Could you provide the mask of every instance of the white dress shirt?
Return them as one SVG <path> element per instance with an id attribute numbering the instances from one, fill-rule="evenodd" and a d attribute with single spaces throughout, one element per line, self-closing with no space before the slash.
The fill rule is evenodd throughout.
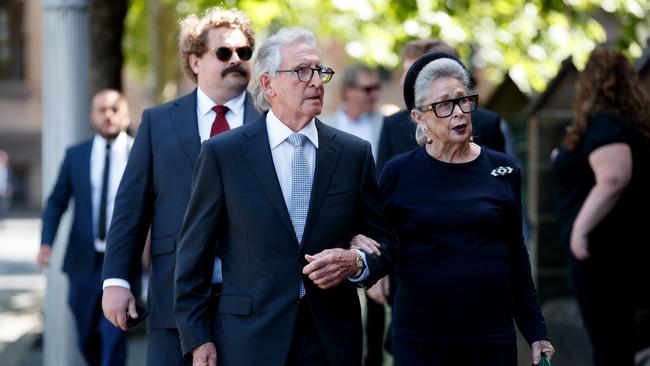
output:
<path id="1" fill-rule="evenodd" d="M 273 162 L 288 212 L 291 211 L 292 173 L 292 160 L 294 148 L 286 139 L 295 132 L 281 122 L 277 117 L 270 109 L 266 118 L 266 125 Z M 304 152 L 308 165 L 309 173 L 313 180 L 315 170 L 316 158 L 316 154 L 318 147 L 318 132 L 315 123 L 315 119 L 311 119 L 298 133 L 305 135 L 310 143 L 304 143 Z M 369 275 L 364 251 L 356 251 L 361 255 L 366 267 L 365 271 L 357 278 L 350 277 L 349 280 L 356 282 L 361 281 Z"/>
<path id="2" fill-rule="evenodd" d="M 377 130 L 373 124 L 373 121 L 368 113 L 362 113 L 360 117 L 356 120 L 352 119 L 344 110 L 343 108 L 339 108 L 336 112 L 336 117 L 338 121 L 336 128 L 361 138 L 369 142 L 374 149 L 378 143 L 378 137 L 375 130 Z"/>
<path id="3" fill-rule="evenodd" d="M 211 109 L 218 104 L 202 91 L 200 87 L 197 87 L 197 111 L 198 129 L 201 141 L 201 143 L 210 138 L 210 131 L 216 115 L 216 113 Z M 244 103 L 246 94 L 244 91 L 242 94 L 230 100 L 224 104 L 229 109 L 225 116 L 228 122 L 230 130 L 243 125 L 244 115 Z"/>
<path id="4" fill-rule="evenodd" d="M 106 146 L 109 141 L 97 133 L 93 139 L 90 160 L 90 172 L 91 194 L 92 213 L 93 233 L 95 234 L 94 247 L 97 252 L 104 252 L 106 244 L 104 240 L 100 240 L 97 235 L 99 227 L 99 214 L 102 186 L 104 168 L 106 155 Z M 106 227 L 107 233 L 110 226 L 113 212 L 116 193 L 127 163 L 132 139 L 125 132 L 121 132 L 111 143 L 110 152 L 110 163 L 107 192 L 106 209 Z"/>
<path id="5" fill-rule="evenodd" d="M 210 131 L 216 115 L 212 108 L 218 104 L 202 91 L 200 87 L 197 87 L 197 107 L 196 109 L 200 144 L 210 138 Z M 245 90 L 242 94 L 224 103 L 229 109 L 226 115 L 230 130 L 243 125 L 244 113 L 244 105 L 246 93 Z M 213 271 L 212 283 L 222 283 L 221 268 L 221 259 L 215 256 Z M 129 282 L 123 279 L 110 278 L 105 280 L 103 284 L 103 288 L 110 286 L 118 286 L 130 288 Z"/>

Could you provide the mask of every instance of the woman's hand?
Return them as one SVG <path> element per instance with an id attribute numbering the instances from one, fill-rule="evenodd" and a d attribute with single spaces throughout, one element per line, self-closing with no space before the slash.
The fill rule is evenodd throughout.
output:
<path id="1" fill-rule="evenodd" d="M 572 230 L 570 238 L 570 248 L 571 252 L 575 258 L 579 261 L 583 261 L 587 259 L 590 255 L 589 250 L 588 236 L 582 233 L 574 227 Z"/>
<path id="2" fill-rule="evenodd" d="M 543 352 L 550 361 L 555 351 L 555 350 L 550 341 L 546 340 L 534 341 L 531 346 L 532 350 L 532 361 L 533 365 L 538 365 L 541 359 L 541 355 Z"/>

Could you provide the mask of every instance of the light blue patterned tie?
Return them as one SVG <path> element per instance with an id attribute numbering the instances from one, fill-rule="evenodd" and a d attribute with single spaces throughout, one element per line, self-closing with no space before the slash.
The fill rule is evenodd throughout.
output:
<path id="1" fill-rule="evenodd" d="M 308 213 L 312 184 L 312 180 L 304 150 L 304 144 L 307 139 L 305 135 L 294 133 L 286 139 L 290 144 L 294 146 L 294 150 L 292 160 L 292 183 L 289 213 L 299 245 L 302 245 L 303 234 Z M 304 285 L 301 280 L 299 292 L 301 299 L 305 294 Z"/>

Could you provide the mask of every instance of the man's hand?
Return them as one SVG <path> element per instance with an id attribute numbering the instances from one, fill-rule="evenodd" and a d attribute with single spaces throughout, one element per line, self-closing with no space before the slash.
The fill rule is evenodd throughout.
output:
<path id="1" fill-rule="evenodd" d="M 127 314 L 132 318 L 136 319 L 138 316 L 136 309 L 136 302 L 134 297 L 130 290 L 124 287 L 118 286 L 110 286 L 103 289 L 102 303 L 102 307 L 105 317 L 115 326 L 125 331 L 128 331 L 127 320 Z"/>
<path id="2" fill-rule="evenodd" d="M 374 240 L 361 234 L 356 234 L 358 235 L 354 236 L 350 242 L 350 249 L 356 249 L 361 250 L 367 254 L 372 256 L 372 254 L 381 255 L 379 248 L 381 248 L 380 244 Z"/>
<path id="3" fill-rule="evenodd" d="M 541 359 L 541 354 L 544 353 L 550 361 L 555 351 L 555 350 L 551 343 L 547 340 L 534 341 L 531 346 L 532 350 L 532 361 L 533 365 L 538 365 Z"/>
<path id="4" fill-rule="evenodd" d="M 356 259 L 359 254 L 352 250 L 348 250 L 337 248 L 324 250 L 314 255 L 305 255 L 306 260 L 310 263 L 303 268 L 303 274 L 307 275 L 320 289 L 327 289 L 333 287 L 340 283 L 348 277 L 353 276 L 357 273 Z"/>
<path id="5" fill-rule="evenodd" d="M 202 345 L 192 350 L 192 366 L 217 366 L 217 352 L 214 343 L 210 342 Z"/>
<path id="6" fill-rule="evenodd" d="M 385 305 L 387 301 L 386 300 L 388 296 L 390 289 L 390 281 L 389 276 L 385 276 L 379 280 L 376 284 L 366 290 L 367 296 L 378 304 Z"/>
<path id="7" fill-rule="evenodd" d="M 51 254 L 52 248 L 51 244 L 42 244 L 40 247 L 39 252 L 37 256 L 37 261 L 40 267 L 44 268 L 48 267 Z"/>

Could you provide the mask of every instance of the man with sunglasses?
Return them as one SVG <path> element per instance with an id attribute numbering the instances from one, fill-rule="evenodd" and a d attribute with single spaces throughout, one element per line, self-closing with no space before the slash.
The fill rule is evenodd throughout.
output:
<path id="1" fill-rule="evenodd" d="M 173 311 L 173 295 L 176 249 L 179 244 L 181 225 L 189 197 L 193 170 L 202 142 L 213 136 L 256 120 L 259 116 L 246 89 L 251 75 L 250 61 L 254 46 L 254 32 L 246 14 L 238 10 L 228 10 L 215 7 L 206 10 L 201 16 L 191 15 L 180 22 L 179 45 L 184 71 L 198 85 L 195 90 L 180 98 L 144 111 L 141 124 L 116 198 L 114 215 L 109 233 L 103 273 L 104 292 L 102 302 L 105 315 L 114 325 L 126 330 L 128 319 L 139 319 L 143 314 L 136 313 L 135 302 L 127 281 L 142 252 L 149 230 L 151 235 L 151 267 L 148 297 L 148 365 L 184 365 L 189 363 L 183 357 Z M 221 285 L 220 260 L 214 255 L 209 259 L 211 277 L 209 286 L 216 307 Z"/>
<path id="2" fill-rule="evenodd" d="M 324 66 L 312 32 L 298 28 L 280 30 L 261 45 L 254 62 L 254 94 L 257 108 L 266 112 L 257 122 L 210 140 L 202 148 L 198 160 L 176 260 L 175 287 L 175 313 L 184 352 L 192 355 L 195 365 L 276 365 L 344 366 L 361 364 L 362 332 L 357 285 L 370 285 L 390 269 L 396 254 L 396 239 L 387 225 L 374 175 L 374 165 L 370 143 L 324 124 L 315 117 L 321 113 L 326 84 L 335 72 Z M 211 273 L 209 258 L 219 251 L 223 260 L 223 290 L 217 316 L 211 307 L 209 288 Z M 380 244 L 376 252 L 364 253 L 355 248 L 349 249 L 349 241 L 357 232 L 373 238 Z"/>
<path id="3" fill-rule="evenodd" d="M 356 64 L 347 68 L 343 74 L 341 89 L 341 96 L 342 104 L 333 114 L 323 117 L 322 121 L 333 127 L 352 134 L 371 143 L 375 159 L 377 151 L 383 118 L 383 116 L 376 107 L 381 88 L 381 80 L 377 71 L 363 64 Z"/>

